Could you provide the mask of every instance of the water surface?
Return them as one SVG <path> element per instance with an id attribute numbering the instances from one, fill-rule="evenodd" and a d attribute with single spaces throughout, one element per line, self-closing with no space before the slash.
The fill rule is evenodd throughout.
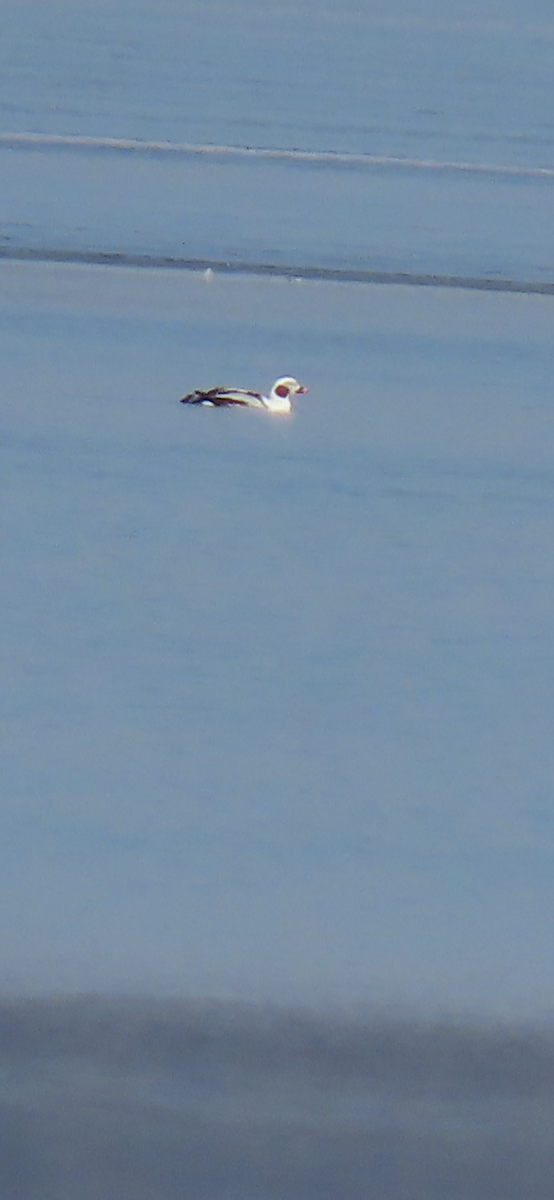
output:
<path id="1" fill-rule="evenodd" d="M 3 899 L 6 980 L 104 986 L 108 983 L 287 997 L 370 997 L 514 1011 L 542 1010 L 550 1003 L 551 806 L 552 592 L 550 509 L 552 500 L 551 305 L 546 298 L 240 279 L 92 268 L 4 264 L 2 324 L 3 395 L 5 773 Z M 263 385 L 286 369 L 312 387 L 291 421 L 266 421 L 260 413 L 184 411 L 177 400 L 190 387 L 229 380 Z"/>

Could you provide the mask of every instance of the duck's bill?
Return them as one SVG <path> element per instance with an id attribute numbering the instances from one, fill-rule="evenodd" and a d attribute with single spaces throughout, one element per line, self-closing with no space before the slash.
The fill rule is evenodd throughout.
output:
<path id="1" fill-rule="evenodd" d="M 301 385 L 300 385 L 297 390 L 298 395 L 299 394 L 304 394 L 308 393 L 309 389 L 308 387 Z"/>

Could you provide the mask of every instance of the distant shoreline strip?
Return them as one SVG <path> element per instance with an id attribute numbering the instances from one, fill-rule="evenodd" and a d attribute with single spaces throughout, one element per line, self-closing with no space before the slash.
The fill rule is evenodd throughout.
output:
<path id="1" fill-rule="evenodd" d="M 457 275 L 316 266 L 288 265 L 265 263 L 188 258 L 109 251 L 90 251 L 12 247 L 0 245 L 0 261 L 16 261 L 151 269 L 178 270 L 214 274 L 235 274 L 288 279 L 292 281 L 312 281 L 417 286 L 548 295 L 554 295 L 554 280 L 545 282 Z"/>
<path id="2" fill-rule="evenodd" d="M 227 161 L 263 161 L 286 162 L 300 165 L 345 168 L 389 168 L 446 173 L 450 172 L 501 177 L 554 181 L 554 167 L 527 167 L 407 158 L 379 155 L 287 149 L 275 149 L 241 146 L 179 143 L 122 138 L 0 132 L 0 149 L 91 152 L 101 152 L 199 158 Z"/>

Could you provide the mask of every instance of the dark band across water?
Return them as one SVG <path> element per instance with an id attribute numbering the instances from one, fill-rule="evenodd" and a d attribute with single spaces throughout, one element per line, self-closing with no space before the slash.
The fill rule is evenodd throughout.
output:
<path id="1" fill-rule="evenodd" d="M 554 295 L 554 279 L 541 281 L 494 277 L 466 276 L 416 272 L 378 271 L 370 269 L 334 268 L 293 264 L 288 265 L 253 262 L 216 260 L 129 253 L 114 251 L 97 251 L 11 247 L 0 245 L 0 260 L 83 264 L 158 269 L 166 269 L 276 277 L 300 280 L 417 286 L 548 295 Z"/>

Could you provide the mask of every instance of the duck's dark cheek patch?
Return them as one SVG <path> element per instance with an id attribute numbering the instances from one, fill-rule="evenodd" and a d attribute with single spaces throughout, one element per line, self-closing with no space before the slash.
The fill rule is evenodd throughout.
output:
<path id="1" fill-rule="evenodd" d="M 289 388 L 283 385 L 279 385 L 274 389 L 276 394 L 283 399 L 289 395 Z"/>

